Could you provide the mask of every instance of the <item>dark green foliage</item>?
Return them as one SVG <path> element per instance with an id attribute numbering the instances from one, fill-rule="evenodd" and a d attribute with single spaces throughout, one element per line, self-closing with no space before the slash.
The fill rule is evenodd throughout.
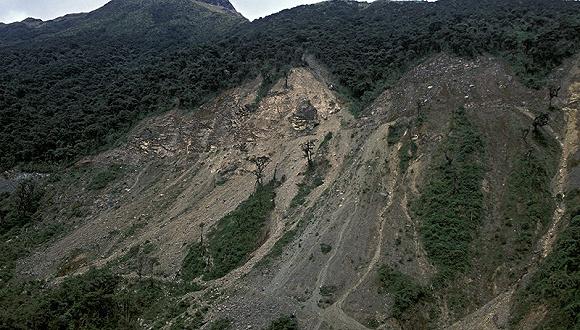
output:
<path id="1" fill-rule="evenodd" d="M 232 322 L 228 319 L 219 319 L 211 324 L 209 330 L 227 330 L 232 329 Z"/>
<path id="2" fill-rule="evenodd" d="M 199 289 L 196 287 L 180 286 L 149 280 L 141 282 L 128 282 L 106 270 L 92 270 L 83 275 L 67 278 L 58 287 L 48 287 L 39 285 L 40 283 L 25 283 L 8 287 L 0 291 L 0 328 L 5 327 L 25 329 L 139 329 L 139 318 L 151 324 L 174 317 L 184 312 L 187 306 L 180 302 L 180 297 L 188 292 Z"/>
<path id="3" fill-rule="evenodd" d="M 324 254 L 328 254 L 332 249 L 332 247 L 330 245 L 323 243 L 321 245 L 320 243 L 320 248 L 322 253 Z"/>
<path id="4" fill-rule="evenodd" d="M 273 321 L 267 329 L 268 330 L 298 330 L 299 328 L 298 323 L 295 317 L 293 316 L 283 316 Z"/>
<path id="5" fill-rule="evenodd" d="M 391 146 L 397 144 L 403 136 L 409 127 L 410 126 L 398 123 L 397 124 L 390 126 L 388 131 L 387 142 L 389 146 Z"/>
<path id="6" fill-rule="evenodd" d="M 528 285 L 517 293 L 512 323 L 516 324 L 529 312 L 540 305 L 544 305 L 548 308 L 548 312 L 538 329 L 577 329 L 580 325 L 580 291 L 579 287 L 580 279 L 580 216 L 576 216 L 570 220 L 568 227 L 564 229 L 557 241 L 552 252 L 546 259 L 531 279 Z"/>
<path id="7" fill-rule="evenodd" d="M 259 186 L 255 192 L 235 210 L 220 220 L 214 229 L 209 233 L 206 247 L 199 244 L 193 244 L 183 264 L 183 274 L 185 279 L 191 279 L 203 274 L 203 278 L 207 280 L 223 277 L 232 270 L 244 263 L 252 252 L 258 248 L 264 236 L 264 227 L 273 208 L 274 210 L 275 182 L 263 186 Z M 204 256 L 207 252 L 209 256 L 209 266 Z"/>
<path id="8" fill-rule="evenodd" d="M 181 273 L 184 280 L 189 281 L 200 276 L 204 274 L 207 268 L 207 264 L 208 252 L 205 247 L 198 242 L 194 242 L 190 247 L 187 255 L 183 262 L 183 265 Z"/>
<path id="9" fill-rule="evenodd" d="M 435 165 L 431 168 L 429 178 L 419 199 L 414 202 L 413 207 L 414 214 L 421 220 L 421 233 L 425 248 L 429 257 L 438 268 L 440 279 L 452 277 L 456 274 L 466 271 L 470 265 L 470 245 L 479 227 L 483 209 L 483 195 L 481 188 L 484 173 L 483 158 L 484 145 L 476 129 L 469 121 L 463 108 L 454 112 L 451 125 L 451 130 L 441 151 L 441 156 L 435 160 Z"/>
<path id="10" fill-rule="evenodd" d="M 505 224 L 508 229 L 516 232 L 515 241 L 507 253 L 518 259 L 524 258 L 532 249 L 537 237 L 536 231 L 539 225 L 546 226 L 551 218 L 555 205 L 550 188 L 550 184 L 553 173 L 552 166 L 534 149 L 529 152 L 520 156 L 516 161 L 514 168 L 509 177 L 505 205 Z"/>
<path id="11" fill-rule="evenodd" d="M 40 184 L 35 179 L 27 179 L 19 183 L 15 191 L 10 194 L 4 194 L 3 198 L 0 199 L 0 236 L 5 234 L 15 228 L 19 228 L 31 223 L 34 219 L 39 208 L 42 196 L 44 195 L 44 191 Z"/>
<path id="12" fill-rule="evenodd" d="M 409 166 L 410 161 L 414 159 L 416 155 L 418 148 L 416 144 L 413 140 L 409 139 L 403 143 L 403 144 L 399 152 L 400 162 L 400 164 L 399 162 L 401 172 L 406 172 Z"/>
<path id="13" fill-rule="evenodd" d="M 303 6 L 246 24 L 236 15 L 224 15 L 202 9 L 192 1 L 173 0 L 160 4 L 148 1 L 143 9 L 133 1 L 115 1 L 93 14 L 76 16 L 46 24 L 40 29 L 17 24 L 0 27 L 0 155 L 0 169 L 28 162 L 63 162 L 114 144 L 136 122 L 148 114 L 175 108 L 192 109 L 224 90 L 262 72 L 265 79 L 258 98 L 264 95 L 289 66 L 301 65 L 304 52 L 315 55 L 337 80 L 338 89 L 351 101 L 354 112 L 359 111 L 412 65 L 429 55 L 443 51 L 462 56 L 491 53 L 505 57 L 524 81 L 532 86 L 541 86 L 545 74 L 577 51 L 580 44 L 579 22 L 580 4 L 571 1 L 533 0 L 514 3 L 501 0 L 471 1 L 444 0 L 432 3 L 379 1 L 369 4 L 344 1 L 331 1 L 312 6 Z"/>
<path id="14" fill-rule="evenodd" d="M 303 205 L 306 201 L 306 199 L 314 189 L 324 184 L 324 178 L 330 166 L 328 160 L 324 157 L 319 157 L 313 160 L 313 165 L 308 167 L 304 174 L 304 178 L 303 182 L 299 184 L 299 190 L 290 203 L 290 207 L 293 208 Z M 324 151 L 327 144 L 321 145 L 318 152 Z"/>
<path id="15" fill-rule="evenodd" d="M 323 296 L 333 296 L 337 289 L 336 286 L 325 286 L 327 285 L 320 287 L 320 295 Z"/>
<path id="16" fill-rule="evenodd" d="M 282 255 L 286 246 L 293 242 L 296 237 L 298 233 L 298 228 L 294 228 L 294 229 L 286 231 L 282 237 L 276 242 L 268 254 L 261 261 L 260 259 L 259 265 L 262 266 L 266 265 L 275 259 Z"/>
<path id="17" fill-rule="evenodd" d="M 30 224 L 19 228 L 15 228 L 5 235 L 0 235 L 0 288 L 9 283 L 13 277 L 17 259 L 28 255 L 35 247 L 56 237 L 64 231 L 64 226 L 59 224 L 46 224 L 30 225 Z"/>
<path id="18" fill-rule="evenodd" d="M 387 266 L 384 266 L 379 269 L 379 278 L 383 289 L 393 296 L 394 302 L 392 311 L 393 317 L 398 318 L 410 307 L 417 303 L 427 292 L 411 277 Z"/>
<path id="19" fill-rule="evenodd" d="M 99 169 L 89 182 L 87 188 L 90 190 L 99 190 L 105 188 L 110 182 L 114 181 L 120 177 L 124 172 L 121 166 L 117 166 L 113 165 L 103 169 Z"/>

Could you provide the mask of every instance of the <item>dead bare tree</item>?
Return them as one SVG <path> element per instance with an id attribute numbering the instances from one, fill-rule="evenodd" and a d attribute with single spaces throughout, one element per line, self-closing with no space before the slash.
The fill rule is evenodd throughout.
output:
<path id="1" fill-rule="evenodd" d="M 534 118 L 534 120 L 532 124 L 534 131 L 537 131 L 539 127 L 541 127 L 546 126 L 549 122 L 550 118 L 549 114 L 545 113 L 542 113 Z"/>
<path id="2" fill-rule="evenodd" d="M 255 167 L 253 173 L 256 177 L 256 184 L 259 186 L 263 185 L 263 181 L 264 171 L 269 163 L 271 159 L 267 156 L 260 156 L 258 157 L 253 157 L 249 159 L 250 161 L 254 163 Z"/>
<path id="3" fill-rule="evenodd" d="M 453 158 L 450 156 L 448 151 L 445 151 L 445 157 L 447 162 L 447 166 L 451 166 L 453 162 Z"/>
<path id="4" fill-rule="evenodd" d="M 561 91 L 561 86 L 552 86 L 550 87 L 549 88 L 549 108 L 552 108 L 553 106 L 553 99 L 558 97 L 560 89 Z"/>
<path id="5" fill-rule="evenodd" d="M 304 158 L 306 158 L 308 162 L 308 166 L 311 167 L 314 165 L 313 162 L 313 152 L 316 145 L 317 140 L 310 140 L 300 145 L 304 155 Z"/>

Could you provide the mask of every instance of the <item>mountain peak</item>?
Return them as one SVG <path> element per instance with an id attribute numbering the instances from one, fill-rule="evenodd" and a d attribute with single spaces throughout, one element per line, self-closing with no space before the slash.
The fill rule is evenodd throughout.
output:
<path id="1" fill-rule="evenodd" d="M 197 1 L 224 8 L 225 9 L 233 11 L 236 11 L 235 7 L 227 0 L 197 0 Z"/>

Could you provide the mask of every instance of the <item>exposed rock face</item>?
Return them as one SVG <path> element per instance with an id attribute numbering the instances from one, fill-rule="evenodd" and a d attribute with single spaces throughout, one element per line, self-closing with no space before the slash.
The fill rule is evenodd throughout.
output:
<path id="1" fill-rule="evenodd" d="M 291 118 L 291 121 L 294 129 L 298 131 L 312 130 L 319 125 L 318 113 L 317 109 L 313 106 L 309 100 L 305 99 L 299 105 L 296 111 Z"/>

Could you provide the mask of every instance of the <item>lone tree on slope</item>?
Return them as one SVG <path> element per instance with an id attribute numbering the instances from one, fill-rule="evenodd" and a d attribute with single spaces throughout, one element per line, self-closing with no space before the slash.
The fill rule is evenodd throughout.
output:
<path id="1" fill-rule="evenodd" d="M 533 123 L 532 123 L 534 131 L 537 131 L 539 127 L 541 127 L 546 126 L 549 122 L 549 118 L 550 120 L 549 114 L 545 113 L 543 113 L 535 117 Z"/>
<path id="2" fill-rule="evenodd" d="M 250 161 L 254 163 L 255 167 L 253 173 L 256 177 L 256 184 L 259 186 L 263 185 L 263 179 L 264 171 L 269 163 L 271 159 L 267 156 L 260 156 L 258 157 L 253 157 L 249 159 Z"/>
<path id="3" fill-rule="evenodd" d="M 304 155 L 304 158 L 306 158 L 308 162 L 308 166 L 311 167 L 313 166 L 313 152 L 316 144 L 316 140 L 310 140 L 300 145 Z"/>
<path id="4" fill-rule="evenodd" d="M 561 86 L 555 87 L 557 86 L 552 86 L 550 87 L 549 88 L 549 108 L 551 109 L 553 106 L 553 100 L 556 96 L 557 98 L 560 90 L 561 90 Z"/>

